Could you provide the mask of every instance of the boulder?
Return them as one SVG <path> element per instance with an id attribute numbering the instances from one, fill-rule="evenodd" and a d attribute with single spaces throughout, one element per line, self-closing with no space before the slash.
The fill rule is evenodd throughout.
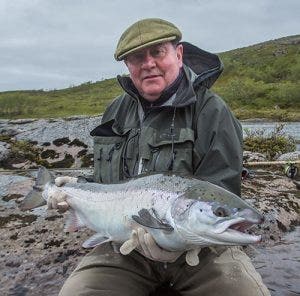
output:
<path id="1" fill-rule="evenodd" d="M 281 155 L 276 159 L 279 161 L 293 161 L 300 160 L 300 151 L 293 151 L 295 152 L 286 153 Z"/>
<path id="2" fill-rule="evenodd" d="M 244 151 L 243 154 L 243 161 L 246 162 L 255 162 L 266 161 L 267 159 L 267 158 L 264 154 L 256 152 L 248 151 Z"/>
<path id="3" fill-rule="evenodd" d="M 0 161 L 1 161 L 5 160 L 8 155 L 9 155 L 10 149 L 10 144 L 9 144 L 5 142 L 0 141 Z"/>

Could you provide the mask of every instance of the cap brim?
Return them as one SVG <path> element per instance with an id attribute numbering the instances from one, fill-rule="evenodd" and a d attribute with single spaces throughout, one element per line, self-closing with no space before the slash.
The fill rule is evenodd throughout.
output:
<path id="1" fill-rule="evenodd" d="M 161 43 L 169 41 L 172 41 L 178 38 L 177 36 L 170 36 L 172 37 L 167 37 L 159 39 L 154 40 L 136 47 L 133 48 L 123 53 L 117 57 L 115 57 L 117 61 L 125 60 L 123 59 L 130 54 L 135 52 L 141 49 L 143 49 L 150 46 Z"/>

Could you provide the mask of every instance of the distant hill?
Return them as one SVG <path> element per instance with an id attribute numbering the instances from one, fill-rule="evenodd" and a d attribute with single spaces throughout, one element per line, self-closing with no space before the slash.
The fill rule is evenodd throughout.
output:
<path id="1" fill-rule="evenodd" d="M 225 52 L 219 54 L 225 66 L 224 72 L 216 83 L 213 88 L 230 106 L 239 119 L 263 117 L 279 120 L 295 120 L 300 121 L 300 35 L 295 35 L 265 42 L 258 44 Z M 0 118 L 27 118 L 62 117 L 81 114 L 92 115 L 102 113 L 113 98 L 119 95 L 122 91 L 115 78 L 93 83 L 89 82 L 73 87 L 60 90 L 45 91 L 41 90 L 0 92 Z"/>
<path id="2" fill-rule="evenodd" d="M 220 53 L 220 57 L 224 63 L 225 67 L 224 73 L 214 86 L 214 90 L 222 96 L 240 118 L 259 117 L 263 117 L 274 118 L 280 120 L 300 120 L 300 35 L 295 35 L 265 42 L 247 47 Z"/>

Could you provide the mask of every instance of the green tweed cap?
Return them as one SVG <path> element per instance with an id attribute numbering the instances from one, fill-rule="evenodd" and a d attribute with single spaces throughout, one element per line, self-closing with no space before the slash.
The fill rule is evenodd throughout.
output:
<path id="1" fill-rule="evenodd" d="M 162 19 L 156 18 L 146 18 L 148 19 L 143 19 L 135 23 L 125 30 L 121 36 L 118 43 L 114 56 L 117 61 L 123 60 L 127 55 L 143 48 L 160 43 L 175 40 L 175 39 L 179 41 L 182 37 L 182 34 L 178 28 L 173 24 L 169 22 Z"/>

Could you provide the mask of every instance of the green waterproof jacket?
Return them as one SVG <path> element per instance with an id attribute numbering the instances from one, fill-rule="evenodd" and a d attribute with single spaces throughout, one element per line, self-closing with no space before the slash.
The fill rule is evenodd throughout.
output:
<path id="1" fill-rule="evenodd" d="M 194 175 L 223 187 L 239 195 L 240 191 L 242 160 L 242 131 L 241 126 L 222 99 L 208 89 L 222 72 L 222 64 L 217 56 L 202 50 L 188 43 L 183 43 L 184 49 L 184 76 L 176 92 L 166 101 L 161 105 L 153 107 L 145 114 L 137 93 L 132 90 L 130 77 L 118 77 L 119 81 L 125 92 L 113 101 L 104 113 L 101 124 L 90 133 L 94 139 L 94 181 L 104 183 L 112 183 L 136 176 L 141 173 L 154 172 L 170 172 Z"/>

